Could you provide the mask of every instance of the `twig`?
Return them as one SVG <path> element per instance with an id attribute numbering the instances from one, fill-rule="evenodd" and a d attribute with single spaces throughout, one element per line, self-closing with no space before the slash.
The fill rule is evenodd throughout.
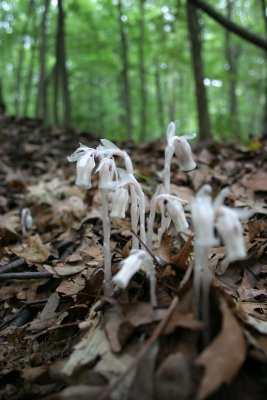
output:
<path id="1" fill-rule="evenodd" d="M 170 305 L 164 318 L 162 319 L 153 332 L 150 338 L 147 340 L 139 351 L 136 357 L 130 365 L 126 369 L 123 374 L 119 376 L 117 380 L 114 381 L 107 385 L 105 389 L 98 399 L 99 400 L 107 400 L 112 392 L 119 386 L 133 369 L 137 366 L 149 350 L 157 340 L 167 324 L 178 302 L 178 297 L 174 297 Z"/>
<path id="2" fill-rule="evenodd" d="M 54 275 L 48 272 L 19 272 L 17 273 L 10 273 L 0 274 L 0 281 L 11 280 L 17 280 L 38 279 L 49 278 L 53 276 Z"/>
<path id="3" fill-rule="evenodd" d="M 141 244 L 150 255 L 153 259 L 155 264 L 161 269 L 162 269 L 162 267 L 159 263 L 157 259 L 154 255 L 149 249 L 139 236 L 131 229 L 131 233 L 138 239 Z"/>
<path id="4" fill-rule="evenodd" d="M 72 327 L 78 326 L 80 322 L 81 321 L 74 321 L 76 322 L 72 322 L 61 325 L 53 326 L 48 328 L 43 331 L 31 336 L 28 337 L 33 340 L 34 340 L 50 332 L 51 332 L 62 329 Z"/>
<path id="5" fill-rule="evenodd" d="M 13 260 L 6 264 L 0 267 L 0 274 L 9 272 L 14 270 L 26 264 L 26 263 L 25 259 L 21 258 L 16 258 L 18 259 Z"/>

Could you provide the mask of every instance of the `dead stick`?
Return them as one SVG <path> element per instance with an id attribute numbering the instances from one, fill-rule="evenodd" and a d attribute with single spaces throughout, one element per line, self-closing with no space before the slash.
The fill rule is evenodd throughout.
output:
<path id="1" fill-rule="evenodd" d="M 61 325 L 54 326 L 46 329 L 45 330 L 34 335 L 27 337 L 29 338 L 33 340 L 34 340 L 48 333 L 58 330 L 71 327 L 75 327 L 79 325 L 80 321 L 75 321 L 77 322 L 72 322 Z"/>
<path id="2" fill-rule="evenodd" d="M 20 272 L 16 273 L 10 273 L 0 274 L 0 281 L 11 280 L 21 280 L 26 279 L 24 280 L 31 279 L 38 279 L 49 278 L 53 276 L 51 273 L 47 272 Z"/>
<path id="3" fill-rule="evenodd" d="M 130 230 L 132 234 L 134 234 L 141 244 L 150 255 L 154 261 L 157 266 L 161 268 L 163 267 L 159 264 L 159 263 L 157 259 L 154 255 L 149 249 L 139 236 L 131 229 L 132 230 Z"/>
<path id="4" fill-rule="evenodd" d="M 126 369 L 123 374 L 119 376 L 117 380 L 114 381 L 107 385 L 105 389 L 98 399 L 99 400 L 107 400 L 112 392 L 118 387 L 120 383 L 122 383 L 127 376 L 140 362 L 154 343 L 155 343 L 167 324 L 168 321 L 178 302 L 178 297 L 174 297 L 169 307 L 165 316 L 156 327 L 151 336 L 145 343 L 139 351 L 136 358 L 133 361 Z"/>
<path id="5" fill-rule="evenodd" d="M 6 264 L 0 267 L 0 273 L 6 273 L 12 271 L 17 268 L 22 266 L 26 264 L 26 260 L 22 258 L 18 258 L 18 259 L 13 260 Z"/>

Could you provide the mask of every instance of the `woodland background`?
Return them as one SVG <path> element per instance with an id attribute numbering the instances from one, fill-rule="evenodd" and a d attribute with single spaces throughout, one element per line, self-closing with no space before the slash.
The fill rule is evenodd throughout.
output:
<path id="1" fill-rule="evenodd" d="M 47 123 L 70 126 L 115 140 L 130 139 L 137 141 L 146 141 L 162 137 L 170 120 L 177 120 L 179 133 L 198 130 L 200 140 L 212 137 L 221 140 L 246 140 L 252 134 L 259 135 L 267 131 L 267 72 L 266 68 L 267 32 L 266 0 L 223 0 L 217 1 L 149 0 L 0 0 L 0 46 L 1 112 L 19 117 L 24 116 L 41 118 Z M 195 5 L 207 5 L 226 19 L 227 30 Z M 242 37 L 247 34 L 250 43 L 227 29 L 241 28 Z"/>

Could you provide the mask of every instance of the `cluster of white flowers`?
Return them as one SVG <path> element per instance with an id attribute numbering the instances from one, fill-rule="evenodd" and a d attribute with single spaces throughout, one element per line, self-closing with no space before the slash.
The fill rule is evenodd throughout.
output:
<path id="1" fill-rule="evenodd" d="M 183 207 L 188 202 L 171 194 L 170 178 L 172 156 L 176 155 L 180 169 L 184 171 L 190 171 L 196 167 L 188 140 L 194 138 L 195 134 L 180 136 L 175 135 L 176 124 L 172 121 L 167 128 L 167 141 L 163 174 L 163 183 L 152 198 L 146 231 L 145 216 L 145 197 L 140 185 L 134 176 L 132 163 L 128 154 L 106 139 L 101 139 L 101 145 L 95 149 L 82 145 L 67 159 L 71 162 L 77 162 L 77 173 L 76 184 L 83 188 L 88 189 L 92 187 L 91 178 L 93 172 L 99 173 L 99 189 L 102 196 L 105 269 L 105 279 L 104 290 L 106 295 L 112 294 L 112 282 L 120 288 L 126 288 L 134 274 L 140 270 L 145 272 L 150 280 L 150 287 L 151 303 L 156 306 L 156 296 L 155 292 L 156 280 L 154 261 L 151 254 L 152 248 L 153 228 L 157 205 L 159 205 L 161 213 L 161 223 L 158 233 L 159 243 L 163 234 L 173 222 L 176 233 L 182 232 L 188 228 L 188 224 Z M 194 288 L 195 298 L 200 308 L 206 308 L 202 315 L 208 313 L 207 297 L 209 293 L 210 281 L 210 271 L 208 265 L 208 251 L 209 247 L 217 246 L 219 242 L 214 233 L 215 228 L 226 246 L 229 262 L 246 257 L 246 250 L 244 244 L 242 227 L 239 219 L 239 215 L 235 210 L 223 205 L 227 190 L 223 190 L 213 202 L 211 196 L 212 188 L 208 185 L 204 185 L 197 194 L 191 204 L 191 211 L 193 226 L 195 234 L 195 259 Z M 109 217 L 124 218 L 129 204 L 131 204 L 132 244 L 132 250 L 127 258 L 121 262 L 119 271 L 112 279 L 111 272 L 110 237 L 110 221 Z M 125 169 L 117 168 L 115 160 L 116 155 L 124 160 Z M 111 212 L 108 197 L 109 191 L 113 192 Z M 137 235 L 140 230 L 140 244 Z M 96 159 L 99 163 L 96 168 Z M 200 299 L 203 295 L 202 304 Z"/>

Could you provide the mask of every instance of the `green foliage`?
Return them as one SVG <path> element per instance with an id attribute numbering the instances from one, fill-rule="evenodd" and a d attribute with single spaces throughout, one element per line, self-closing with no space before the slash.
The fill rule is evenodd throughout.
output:
<path id="1" fill-rule="evenodd" d="M 74 127 L 89 131 L 101 136 L 113 139 L 126 139 L 124 120 L 125 110 L 121 95 L 121 72 L 122 68 L 121 45 L 117 0 L 65 0 L 63 4 L 65 13 L 67 62 L 72 108 L 72 118 Z M 156 79 L 158 76 L 162 99 L 162 116 L 165 128 L 170 120 L 179 120 L 179 133 L 197 130 L 194 79 L 192 73 L 185 6 L 185 0 L 145 0 L 145 69 L 147 81 L 147 130 L 149 139 L 155 139 L 165 135 L 159 116 L 159 94 Z M 203 54 L 213 135 L 219 139 L 228 140 L 247 137 L 249 133 L 261 133 L 266 81 L 266 56 L 254 46 L 231 34 L 231 45 L 239 50 L 237 61 L 236 85 L 238 112 L 234 117 L 229 114 L 229 91 L 230 79 L 225 50 L 225 30 L 207 16 L 201 14 L 203 41 Z M 0 0 L 0 75 L 3 85 L 3 93 L 9 114 L 15 113 L 15 98 L 19 95 L 19 114 L 22 115 L 27 96 L 26 89 L 26 82 L 31 62 L 34 58 L 32 80 L 29 94 L 28 116 L 35 116 L 35 107 L 39 74 L 38 33 L 44 9 L 44 0 L 34 0 L 34 12 L 31 17 L 27 16 L 29 0 Z M 139 26 L 139 0 L 122 0 L 124 25 L 128 41 L 130 93 L 133 117 L 133 140 L 137 140 L 140 129 L 140 82 L 138 50 L 140 37 Z M 232 19 L 237 23 L 264 37 L 264 23 L 260 5 L 251 0 L 234 0 Z M 55 49 L 57 4 L 56 0 L 51 0 L 48 17 L 47 67 L 48 71 L 49 122 L 53 123 L 53 69 L 55 62 Z M 20 93 L 16 95 L 16 78 L 19 65 L 19 54 L 23 43 L 24 56 L 20 71 L 21 86 Z M 216 3 L 217 10 L 226 15 L 226 0 Z"/>

